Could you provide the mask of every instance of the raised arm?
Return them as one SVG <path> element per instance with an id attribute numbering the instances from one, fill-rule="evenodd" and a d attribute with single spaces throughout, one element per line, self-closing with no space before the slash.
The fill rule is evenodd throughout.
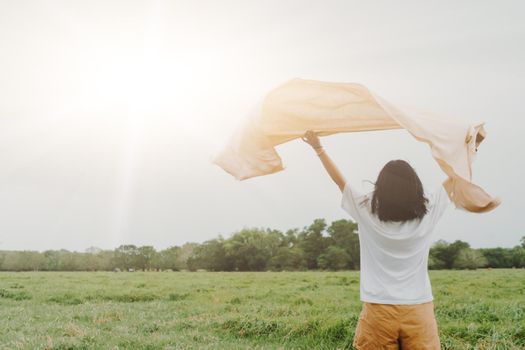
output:
<path id="1" fill-rule="evenodd" d="M 307 143 L 315 150 L 321 161 L 324 167 L 330 176 L 332 180 L 336 183 L 342 193 L 346 184 L 346 180 L 323 148 L 317 135 L 314 131 L 308 130 L 302 139 Z"/>

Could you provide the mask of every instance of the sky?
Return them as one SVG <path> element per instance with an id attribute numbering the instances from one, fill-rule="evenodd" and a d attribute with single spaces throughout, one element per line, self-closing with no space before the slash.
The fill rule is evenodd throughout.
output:
<path id="1" fill-rule="evenodd" d="M 238 181 L 212 163 L 213 157 L 222 149 L 238 125 L 250 115 L 268 91 L 292 78 L 361 83 L 392 103 L 426 109 L 444 117 L 485 122 L 487 134 L 473 165 L 473 181 L 503 201 L 492 213 L 474 214 L 450 207 L 435 230 L 435 239 L 468 241 L 473 248 L 517 245 L 525 232 L 520 217 L 525 195 L 522 182 L 525 175 L 522 96 L 525 83 L 525 5 L 520 1 L 343 1 L 250 0 L 156 1 L 0 0 L 0 250 L 29 250 L 66 249 L 80 251 L 92 246 L 110 250 L 121 244 L 152 245 L 158 249 L 230 235 L 245 227 L 302 228 L 318 217 L 331 221 L 350 217 L 340 208 L 341 194 L 324 171 L 314 152 L 300 139 L 277 147 L 286 169 L 278 174 Z M 412 139 L 404 129 L 387 131 L 340 134 L 322 138 L 325 149 L 349 180 L 366 191 L 389 159 L 405 159 L 415 168 L 429 194 L 446 178 L 431 156 L 427 146 Z"/>

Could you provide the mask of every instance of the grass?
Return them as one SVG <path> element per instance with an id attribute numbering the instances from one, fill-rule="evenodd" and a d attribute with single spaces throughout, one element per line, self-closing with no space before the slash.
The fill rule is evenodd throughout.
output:
<path id="1" fill-rule="evenodd" d="M 133 273 L 89 272 L 60 273 L 56 272 L 0 273 L 0 349 L 277 349 L 352 349 L 351 344 L 361 305 L 359 301 L 359 272 L 346 271 L 342 272 L 214 272 L 137 272 Z M 476 271 L 431 271 L 437 317 L 443 349 L 469 349 L 492 350 L 525 348 L 525 270 L 480 270 Z"/>

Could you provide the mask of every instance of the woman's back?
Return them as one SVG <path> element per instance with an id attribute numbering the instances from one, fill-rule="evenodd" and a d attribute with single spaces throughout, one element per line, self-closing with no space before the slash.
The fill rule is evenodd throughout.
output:
<path id="1" fill-rule="evenodd" d="M 427 270 L 429 249 L 431 244 L 434 228 L 450 201 L 443 185 L 432 195 L 428 197 L 427 212 L 422 218 L 405 221 L 381 221 L 371 208 L 372 194 L 365 195 L 356 190 L 348 181 L 343 191 L 342 204 L 343 209 L 350 214 L 359 225 L 359 230 L 361 261 L 360 292 L 362 301 L 373 303 L 388 304 L 419 304 L 433 300 L 431 288 Z"/>

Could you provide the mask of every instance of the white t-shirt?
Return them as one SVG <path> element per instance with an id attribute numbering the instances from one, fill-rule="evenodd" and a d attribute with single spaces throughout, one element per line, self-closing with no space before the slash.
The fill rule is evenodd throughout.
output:
<path id="1" fill-rule="evenodd" d="M 431 286 L 428 274 L 428 257 L 434 228 L 450 201 L 444 187 L 440 185 L 436 192 L 428 196 L 427 213 L 421 220 L 413 220 L 402 222 L 382 222 L 376 215 L 371 213 L 371 204 L 372 194 L 363 194 L 347 182 L 343 192 L 341 207 L 358 223 L 360 247 L 360 292 L 361 300 L 365 302 L 385 304 L 419 304 L 433 300 Z M 364 199 L 366 204 L 361 204 Z"/>

